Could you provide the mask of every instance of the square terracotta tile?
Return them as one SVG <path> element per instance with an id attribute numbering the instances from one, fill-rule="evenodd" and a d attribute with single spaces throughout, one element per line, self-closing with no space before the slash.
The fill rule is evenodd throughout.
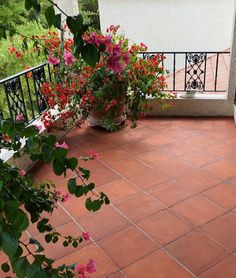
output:
<path id="1" fill-rule="evenodd" d="M 104 184 L 112 182 L 121 178 L 120 176 L 110 169 L 104 166 L 98 168 L 96 168 L 92 170 L 91 171 L 90 181 L 95 183 L 95 186 L 99 186 Z"/>
<path id="2" fill-rule="evenodd" d="M 202 273 L 206 271 L 229 255 L 228 251 L 209 238 L 198 231 L 193 231 L 193 232 L 177 240 L 166 247 L 166 250 L 192 272 L 196 275 L 200 275 Z"/>
<path id="3" fill-rule="evenodd" d="M 93 150 L 97 152 L 100 152 L 114 148 L 113 147 L 112 145 L 103 140 L 102 140 L 96 136 L 94 136 L 94 138 L 90 140 L 89 140 L 84 144 L 83 145 L 83 149 L 85 149 L 87 151 L 92 149 Z"/>
<path id="4" fill-rule="evenodd" d="M 115 273 L 108 277 L 111 278 L 125 278 L 125 276 L 121 273 L 123 272 L 119 272 Z"/>
<path id="5" fill-rule="evenodd" d="M 117 148 L 113 148 L 99 153 L 99 154 L 101 161 L 109 165 L 110 163 L 111 162 L 116 161 L 123 160 L 130 157 L 129 154 L 122 150 Z"/>
<path id="6" fill-rule="evenodd" d="M 196 170 L 185 174 L 178 179 L 178 183 L 179 183 L 185 186 L 185 187 L 195 191 L 197 193 L 198 193 L 207 189 L 222 182 L 222 179 L 214 176 L 214 175 L 208 173 L 208 172 L 201 170 Z"/>
<path id="7" fill-rule="evenodd" d="M 220 206 L 221 206 L 226 209 L 231 209 L 235 207 L 236 207 L 236 185 L 228 183 L 222 183 L 202 193 L 202 195 L 203 195 Z"/>
<path id="8" fill-rule="evenodd" d="M 157 166 L 161 164 L 166 161 L 168 161 L 171 157 L 171 156 L 165 153 L 159 149 L 157 148 L 153 148 L 153 149 L 146 151 L 140 150 L 140 152 L 136 154 L 135 155 L 136 158 L 152 166 Z"/>
<path id="9" fill-rule="evenodd" d="M 195 151 L 194 150 L 191 146 L 181 143 L 177 142 L 179 143 L 173 143 L 163 146 L 161 149 L 166 152 L 176 157 L 178 157 L 182 156 L 186 153 L 191 151 Z"/>
<path id="10" fill-rule="evenodd" d="M 153 215 L 138 222 L 138 225 L 150 236 L 160 245 L 163 246 L 173 241 L 187 233 L 188 233 L 193 230 L 193 226 L 190 225 L 184 221 L 179 217 L 175 215 L 168 210 L 164 210 Z"/>
<path id="11" fill-rule="evenodd" d="M 72 253 L 69 255 L 64 257 L 56 262 L 55 265 L 58 266 L 64 264 L 65 264 L 69 265 L 74 263 L 78 263 L 78 262 L 84 265 L 88 263 L 89 259 L 92 258 L 96 263 L 96 272 L 92 274 L 92 278 L 102 278 L 107 277 L 118 270 L 116 266 L 114 264 L 109 257 L 106 256 L 102 250 L 98 247 L 94 245 L 91 244 L 87 246 L 76 252 Z"/>
<path id="12" fill-rule="evenodd" d="M 199 168 L 215 161 L 217 159 L 205 151 L 192 151 L 184 153 L 181 157 L 181 159 L 192 165 L 196 168 Z"/>
<path id="13" fill-rule="evenodd" d="M 102 240 L 98 242 L 99 245 L 118 267 L 124 267 L 128 265 L 137 261 L 147 255 L 158 249 L 157 245 L 144 234 L 134 226 L 131 226 L 121 231 L 111 235 Z"/>
<path id="14" fill-rule="evenodd" d="M 200 277 L 203 278 L 231 278 L 236 277 L 236 257 L 235 255 L 231 255 L 221 262 L 216 265 L 208 271 L 201 275 Z"/>
<path id="15" fill-rule="evenodd" d="M 225 211 L 224 209 L 219 207 L 213 203 L 204 198 L 200 196 L 195 196 L 190 198 L 189 198 L 174 206 L 172 209 L 189 221 L 196 226 L 200 226 L 214 219 L 224 213 Z"/>
<path id="16" fill-rule="evenodd" d="M 141 173 L 150 169 L 150 167 L 149 167 L 144 164 L 132 158 L 129 158 L 125 159 L 117 161 L 113 161 L 110 165 L 113 169 L 121 175 L 126 177 Z"/>
<path id="17" fill-rule="evenodd" d="M 154 187 L 161 183 L 166 181 L 170 179 L 170 178 L 167 174 L 162 172 L 158 169 L 147 169 L 147 170 L 141 173 L 133 175 L 132 175 L 127 179 L 136 185 L 144 190 L 149 190 Z"/>
<path id="18" fill-rule="evenodd" d="M 220 178 L 227 179 L 232 178 L 236 176 L 236 169 L 235 164 L 229 161 L 222 159 L 208 165 L 202 168 L 203 169 L 211 174 L 215 175 L 215 176 Z"/>
<path id="19" fill-rule="evenodd" d="M 98 211 L 94 213 L 90 213 L 90 214 L 81 218 L 78 222 L 85 230 L 89 232 L 91 236 L 94 240 L 98 240 L 103 238 L 113 233 L 123 229 L 131 224 L 129 222 L 113 208 L 110 205 L 109 207 L 103 208 Z"/>
<path id="20" fill-rule="evenodd" d="M 125 179 L 121 179 L 116 181 L 115 181 L 99 187 L 99 191 L 101 191 L 107 194 L 109 197 L 111 203 L 119 202 L 126 199 L 131 196 L 141 191 L 139 190 L 133 186 L 127 181 Z"/>
<path id="21" fill-rule="evenodd" d="M 82 248 L 89 244 L 92 241 L 84 241 L 76 248 L 70 245 L 71 246 L 65 247 L 63 245 L 64 239 L 59 237 L 59 238 L 58 242 L 54 244 L 53 242 L 48 243 L 47 244 L 44 238 L 45 234 L 40 234 L 34 237 L 34 238 L 40 242 L 44 248 L 45 249 L 44 251 L 46 255 L 50 258 L 59 259 Z M 78 237 L 82 235 L 82 230 L 72 221 L 56 229 L 62 236 L 66 236 L 70 235 L 76 237 Z"/>
<path id="22" fill-rule="evenodd" d="M 157 169 L 159 169 L 163 172 L 169 175 L 170 176 L 175 178 L 180 176 L 187 172 L 194 170 L 192 169 L 194 168 L 185 162 L 180 160 L 175 159 L 177 160 L 169 161 L 168 161 L 160 165 Z"/>
<path id="23" fill-rule="evenodd" d="M 236 151 L 235 152 L 235 147 L 231 145 L 224 143 L 217 143 L 213 145 L 207 147 L 206 150 L 209 154 L 217 158 L 221 158 L 234 154 Z"/>
<path id="24" fill-rule="evenodd" d="M 163 206 L 157 201 L 153 199 L 147 195 L 142 193 L 135 196 L 125 201 L 116 204 L 116 207 L 130 219 L 135 222 L 136 222 L 157 212 L 163 209 Z"/>
<path id="25" fill-rule="evenodd" d="M 218 140 L 209 136 L 203 135 L 197 135 L 188 138 L 184 140 L 184 144 L 186 144 L 194 148 L 201 149 L 203 149 L 207 146 L 214 145 L 212 144 L 218 143 Z"/>
<path id="26" fill-rule="evenodd" d="M 133 155 L 140 152 L 140 150 L 145 151 L 152 149 L 154 147 L 150 144 L 148 144 L 148 141 L 144 140 L 140 140 L 137 138 L 135 138 L 136 139 L 134 142 L 134 138 L 133 139 L 132 137 L 132 142 L 128 141 L 130 142 L 124 143 L 119 145 L 121 149 L 122 149 L 127 152 Z"/>
<path id="27" fill-rule="evenodd" d="M 227 248 L 234 252 L 236 251 L 236 216 L 232 214 L 228 213 L 219 217 L 213 221 L 201 227 L 202 230 L 206 232 L 213 238 Z"/>
<path id="28" fill-rule="evenodd" d="M 172 137 L 168 134 L 166 134 L 161 132 L 156 135 L 150 137 L 144 140 L 142 140 L 151 146 L 154 147 L 159 147 L 170 144 L 174 142 L 175 142 L 175 138 Z"/>
<path id="29" fill-rule="evenodd" d="M 150 191 L 150 194 L 162 203 L 166 205 L 167 206 L 171 206 L 195 194 L 196 193 L 192 190 L 175 181 L 176 180 L 171 180 L 160 184 Z"/>
<path id="30" fill-rule="evenodd" d="M 152 254 L 124 269 L 124 272 L 127 278 L 138 278 L 137 274 L 141 276 L 139 277 L 146 278 L 157 278 L 157 274 L 159 278 L 189 278 L 194 276 L 189 272 L 182 266 L 176 262 L 173 258 L 163 251 L 162 250 L 158 250 Z"/>
<path id="31" fill-rule="evenodd" d="M 73 196 L 66 202 L 60 203 L 61 205 L 73 218 L 78 219 L 83 216 L 92 213 L 88 211 L 85 206 L 86 197 L 85 196 L 78 198 L 77 198 Z"/>

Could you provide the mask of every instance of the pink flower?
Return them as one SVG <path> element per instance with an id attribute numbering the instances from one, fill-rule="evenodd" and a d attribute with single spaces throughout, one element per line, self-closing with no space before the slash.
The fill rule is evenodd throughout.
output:
<path id="1" fill-rule="evenodd" d="M 40 131 L 41 131 L 43 127 L 41 126 L 43 125 L 37 124 L 34 126 Z"/>
<path id="2" fill-rule="evenodd" d="M 52 56 L 49 56 L 48 59 L 49 64 L 56 65 L 60 63 L 60 59 L 56 57 Z"/>
<path id="3" fill-rule="evenodd" d="M 65 142 L 65 141 L 61 144 L 58 142 L 56 142 L 54 146 L 57 148 L 61 148 L 68 149 L 69 147 Z"/>
<path id="4" fill-rule="evenodd" d="M 68 193 L 67 193 L 63 195 L 63 200 L 61 201 L 65 202 L 69 200 L 70 198 L 71 200 L 71 195 Z"/>
<path id="5" fill-rule="evenodd" d="M 64 55 L 64 59 L 65 63 L 67 66 L 71 66 L 75 61 L 75 59 L 73 55 L 70 51 L 65 51 Z"/>
<path id="6" fill-rule="evenodd" d="M 76 264 L 74 267 L 74 271 L 78 272 L 80 274 L 84 275 L 84 274 L 86 270 L 85 266 L 80 264 Z"/>
<path id="7" fill-rule="evenodd" d="M 88 240 L 90 239 L 89 233 L 87 232 L 83 232 L 82 235 L 83 239 L 87 241 Z"/>
<path id="8" fill-rule="evenodd" d="M 25 176 L 27 172 L 26 171 L 22 169 L 23 170 L 21 170 L 18 172 L 20 176 Z"/>
<path id="9" fill-rule="evenodd" d="M 18 121 L 22 121 L 24 118 L 22 114 L 18 114 L 16 117 L 17 122 Z"/>
<path id="10" fill-rule="evenodd" d="M 95 159 L 99 159 L 100 158 L 98 153 L 92 150 L 89 150 L 88 153 L 91 158 Z"/>
<path id="11" fill-rule="evenodd" d="M 88 273 L 92 273 L 96 272 L 96 262 L 94 260 L 90 259 L 89 260 L 89 261 L 87 265 L 86 266 L 86 270 Z"/>
<path id="12" fill-rule="evenodd" d="M 58 190 L 56 191 L 55 192 L 55 196 L 59 196 L 63 193 L 62 192 Z"/>
<path id="13" fill-rule="evenodd" d="M 8 134 L 3 134 L 2 137 L 3 141 L 8 142 L 10 141 L 10 136 L 9 138 Z"/>

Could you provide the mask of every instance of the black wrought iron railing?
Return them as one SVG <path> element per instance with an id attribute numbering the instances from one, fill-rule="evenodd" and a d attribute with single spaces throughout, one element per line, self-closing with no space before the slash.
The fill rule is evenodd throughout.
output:
<path id="1" fill-rule="evenodd" d="M 162 62 L 162 66 L 167 70 L 168 70 L 168 74 L 165 75 L 167 87 L 164 91 L 173 91 L 177 92 L 192 91 L 196 91 L 204 93 L 222 93 L 226 92 L 227 88 L 228 77 L 229 61 L 230 51 L 224 51 L 222 52 L 141 52 L 140 55 L 145 59 L 150 59 L 154 55 L 161 55 L 165 58 Z"/>
<path id="2" fill-rule="evenodd" d="M 2 118 L 6 118 L 10 117 L 12 120 L 16 121 L 16 117 L 20 114 L 24 117 L 24 121 L 28 124 L 35 119 L 41 115 L 43 111 L 47 110 L 47 103 L 45 98 L 41 91 L 41 83 L 52 80 L 52 77 L 50 65 L 48 63 L 44 63 L 26 70 L 14 75 L 1 80 L 0 81 L 0 113 Z"/>
<path id="3" fill-rule="evenodd" d="M 161 55 L 165 57 L 162 62 L 162 66 L 169 72 L 165 75 L 167 86 L 164 91 L 173 91 L 177 92 L 192 91 L 192 90 L 204 93 L 225 93 L 227 89 L 229 62 L 230 51 L 224 51 L 222 52 L 141 52 L 140 54 L 144 59 L 148 59 L 157 54 Z M 0 117 L 6 118 L 9 117 L 15 121 L 18 114 L 22 114 L 24 118 L 27 125 L 42 114 L 47 108 L 47 103 L 45 98 L 41 91 L 41 83 L 53 80 L 52 79 L 52 69 L 48 63 L 44 63 L 4 79 L 0 80 Z"/>

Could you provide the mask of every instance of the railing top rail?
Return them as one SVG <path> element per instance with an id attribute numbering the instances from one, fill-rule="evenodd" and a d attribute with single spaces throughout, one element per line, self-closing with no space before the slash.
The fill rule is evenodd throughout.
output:
<path id="1" fill-rule="evenodd" d="M 167 54 L 184 54 L 188 53 L 192 54 L 197 53 L 202 54 L 200 53 L 216 54 L 220 54 L 224 53 L 226 54 L 230 54 L 230 51 L 157 51 L 159 52 L 155 51 L 142 51 L 138 53 L 141 54 L 164 54 L 162 53 Z"/>
<path id="2" fill-rule="evenodd" d="M 0 79 L 0 84 L 4 83 L 10 80 L 23 75 L 34 70 L 44 66 L 48 64 L 46 61 L 45 63 L 43 63 L 34 67 L 31 68 L 18 73 L 14 75 L 8 77 L 1 80 Z"/>

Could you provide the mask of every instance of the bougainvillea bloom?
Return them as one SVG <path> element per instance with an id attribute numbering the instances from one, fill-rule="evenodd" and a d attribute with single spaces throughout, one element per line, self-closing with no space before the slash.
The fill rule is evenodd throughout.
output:
<path id="1" fill-rule="evenodd" d="M 90 239 L 89 233 L 87 232 L 83 232 L 82 235 L 83 239 L 87 241 L 88 240 Z"/>
<path id="2" fill-rule="evenodd" d="M 19 121 L 23 121 L 24 118 L 22 114 L 19 114 L 16 116 L 16 120 Z"/>
<path id="3" fill-rule="evenodd" d="M 22 170 L 19 171 L 19 175 L 21 176 L 25 176 L 27 172 L 26 171 L 22 169 Z"/>
<path id="4" fill-rule="evenodd" d="M 63 195 L 63 200 L 61 201 L 65 202 L 69 200 L 70 198 L 71 200 L 71 195 L 68 193 L 67 193 Z"/>
<path id="5" fill-rule="evenodd" d="M 3 134 L 2 137 L 3 141 L 8 142 L 10 141 L 10 136 L 9 138 L 8 134 Z"/>
<path id="6" fill-rule="evenodd" d="M 87 265 L 86 266 L 86 270 L 88 273 L 92 273 L 96 272 L 96 263 L 93 259 L 89 259 L 89 261 Z"/>
<path id="7" fill-rule="evenodd" d="M 67 66 L 71 66 L 75 61 L 75 59 L 73 55 L 70 51 L 65 51 L 64 55 L 64 59 L 65 63 Z"/>
<path id="8" fill-rule="evenodd" d="M 100 158 L 98 153 L 92 150 L 89 150 L 88 153 L 91 158 L 95 159 L 99 159 Z"/>
<path id="9" fill-rule="evenodd" d="M 41 131 L 43 127 L 41 126 L 43 125 L 37 124 L 34 126 L 40 131 Z"/>
<path id="10" fill-rule="evenodd" d="M 61 144 L 58 142 L 55 143 L 55 147 L 57 148 L 61 148 L 68 149 L 69 147 L 65 142 L 65 141 Z"/>
<path id="11" fill-rule="evenodd" d="M 60 63 L 60 59 L 56 57 L 52 56 L 49 56 L 48 59 L 49 64 L 56 65 L 58 65 Z"/>

